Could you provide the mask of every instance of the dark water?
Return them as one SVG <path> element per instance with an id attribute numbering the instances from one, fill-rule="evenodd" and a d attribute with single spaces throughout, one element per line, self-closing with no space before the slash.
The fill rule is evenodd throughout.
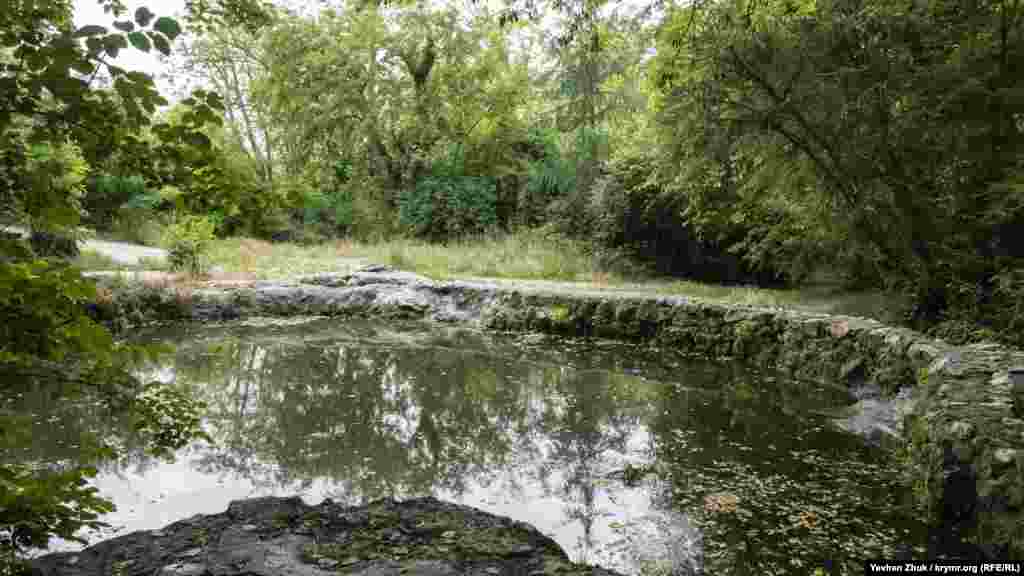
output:
<path id="1" fill-rule="evenodd" d="M 134 454 L 104 470 L 94 484 L 119 507 L 105 520 L 124 531 L 155 528 L 195 514 L 223 512 L 230 500 L 258 495 L 301 495 L 312 504 L 326 497 L 353 505 L 385 496 L 402 497 L 431 494 L 532 523 L 557 540 L 573 558 L 632 573 L 685 573 L 686 565 L 701 564 L 708 574 L 811 574 L 828 560 L 836 573 L 860 573 L 860 559 L 891 557 L 896 543 L 920 544 L 922 528 L 904 517 L 901 504 L 907 493 L 897 486 L 894 461 L 858 439 L 833 429 L 822 413 L 851 402 L 844 390 L 788 380 L 730 365 L 688 359 L 674 352 L 608 342 L 565 341 L 546 337 L 485 335 L 460 329 L 430 329 L 422 325 L 318 320 L 289 324 L 272 323 L 166 329 L 139 334 L 139 340 L 176 342 L 178 350 L 147 376 L 191 388 L 210 405 L 205 426 L 216 444 L 199 443 L 181 451 L 173 464 Z M 42 418 L 32 451 L 59 454 L 75 441 L 59 432 L 66 416 Z M 37 415 L 58 410 L 40 397 L 33 400 Z M 92 534 L 93 542 L 112 533 Z"/>

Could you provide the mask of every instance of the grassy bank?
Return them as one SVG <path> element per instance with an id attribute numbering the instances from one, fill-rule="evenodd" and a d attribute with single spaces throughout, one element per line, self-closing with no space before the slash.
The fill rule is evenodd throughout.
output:
<path id="1" fill-rule="evenodd" d="M 217 239 L 210 248 L 208 261 L 212 271 L 211 280 L 222 281 L 285 279 L 321 272 L 348 272 L 370 263 L 386 264 L 438 280 L 462 278 L 485 278 L 509 281 L 539 281 L 569 284 L 573 287 L 619 291 L 640 291 L 659 294 L 680 295 L 745 305 L 789 308 L 832 314 L 847 314 L 872 318 L 889 323 L 899 323 L 899 303 L 892 296 L 876 292 L 847 292 L 825 283 L 787 290 L 767 289 L 748 286 L 727 286 L 651 277 L 638 272 L 625 272 L 601 267 L 580 243 L 533 231 L 483 237 L 442 245 L 406 239 L 394 239 L 386 242 L 366 243 L 346 239 L 315 245 L 270 242 L 249 238 Z M 139 265 L 122 265 L 94 250 L 84 250 L 75 263 L 84 270 L 166 270 L 165 263 L 145 260 Z"/>
<path id="2" fill-rule="evenodd" d="M 848 314 L 873 318 L 886 322 L 897 322 L 896 303 L 891 296 L 870 292 L 851 293 L 823 284 L 788 290 L 765 289 L 746 286 L 725 286 L 649 277 L 601 268 L 577 243 L 530 232 L 481 238 L 445 245 L 430 244 L 403 239 L 372 243 L 341 240 L 314 246 L 269 242 L 246 238 L 216 240 L 210 252 L 210 265 L 216 269 L 212 279 L 284 279 L 312 273 L 350 271 L 369 263 L 386 264 L 438 280 L 461 278 L 484 278 L 572 283 L 576 287 L 592 289 L 641 291 L 663 294 L 681 295 L 747 305 L 783 307 L 833 314 Z"/>

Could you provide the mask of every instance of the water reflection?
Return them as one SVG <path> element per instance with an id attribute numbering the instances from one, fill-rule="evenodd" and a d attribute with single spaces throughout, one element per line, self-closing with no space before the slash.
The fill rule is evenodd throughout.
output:
<path id="1" fill-rule="evenodd" d="M 595 537 L 595 521 L 606 527 L 616 514 L 614 500 L 624 491 L 637 491 L 606 478 L 627 457 L 644 463 L 654 452 L 642 423 L 650 408 L 649 396 L 661 385 L 634 375 L 598 368 L 582 369 L 540 360 L 529 352 L 531 342 L 496 342 L 465 331 L 387 333 L 361 326 L 330 338 L 322 334 L 299 341 L 266 334 L 255 337 L 231 337 L 180 347 L 174 366 L 177 383 L 198 387 L 211 406 L 209 417 L 218 445 L 204 448 L 192 459 L 197 470 L 208 475 L 229 472 L 269 488 L 288 486 L 315 478 L 330 479 L 333 499 L 353 504 L 384 496 L 400 498 L 431 493 L 484 506 L 501 494 L 506 501 L 545 503 L 527 520 L 552 533 L 579 559 L 595 560 L 606 538 Z M 588 364 L 587 354 L 578 352 L 571 362 Z M 602 364 L 599 351 L 588 362 Z"/>
<path id="2" fill-rule="evenodd" d="M 431 494 L 529 522 L 556 539 L 574 558 L 633 573 L 669 561 L 678 566 L 693 561 L 703 548 L 691 518 L 706 531 L 707 561 L 746 574 L 744 566 L 783 565 L 776 552 L 792 548 L 783 540 L 761 537 L 755 550 L 721 560 L 722 550 L 735 550 L 738 532 L 792 523 L 780 510 L 792 512 L 807 493 L 755 492 L 749 488 L 767 480 L 811 478 L 819 489 L 850 493 L 857 502 L 890 501 L 862 491 L 843 474 L 823 478 L 819 469 L 862 456 L 862 444 L 848 436 L 823 431 L 808 414 L 849 401 L 837 390 L 772 381 L 732 366 L 685 360 L 656 350 L 604 342 L 558 342 L 549 338 L 484 335 L 460 329 L 428 330 L 421 325 L 390 326 L 332 321 L 292 325 L 186 327 L 143 335 L 142 339 L 178 341 L 177 353 L 149 375 L 193 389 L 210 404 L 205 426 L 216 442 L 183 449 L 176 464 L 157 462 L 136 454 L 108 467 L 96 483 L 120 508 L 108 521 L 132 530 L 154 528 L 196 513 L 222 512 L 230 499 L 269 494 L 301 494 L 312 504 L 326 497 L 353 505 L 385 496 L 399 498 Z M 849 536 L 839 522 L 825 537 L 841 541 Z M 802 450 L 820 450 L 820 460 L 793 457 Z M 885 517 L 865 515 L 865 522 L 887 522 Z M 814 501 L 811 511 L 829 513 Z M 763 515 L 752 524 L 744 514 Z"/>

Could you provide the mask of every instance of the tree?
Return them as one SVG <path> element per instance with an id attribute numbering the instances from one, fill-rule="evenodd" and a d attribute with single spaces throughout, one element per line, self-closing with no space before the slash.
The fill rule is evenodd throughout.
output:
<path id="1" fill-rule="evenodd" d="M 938 319 L 944 311 L 965 304 L 958 294 L 966 284 L 989 285 L 994 273 L 1018 259 L 1002 236 L 1011 222 L 1020 222 L 1019 191 L 1022 134 L 1019 122 L 1022 82 L 1004 63 L 1022 51 L 1021 12 L 1017 2 L 978 4 L 938 1 L 910 7 L 898 4 L 840 0 L 813 4 L 786 2 L 756 6 L 747 2 L 709 4 L 699 9 L 678 10 L 667 22 L 657 56 L 667 129 L 694 167 L 710 165 L 721 178 L 717 185 L 692 188 L 691 199 L 731 202 L 744 196 L 759 206 L 782 205 L 787 220 L 823 230 L 826 244 L 836 247 L 851 280 L 913 293 L 917 319 Z"/>
<path id="2" fill-rule="evenodd" d="M 73 233 L 80 219 L 78 200 L 82 178 L 103 137 L 126 135 L 127 131 L 105 132 L 111 119 L 138 127 L 146 125 L 158 105 L 165 104 L 148 75 L 124 70 L 108 61 L 128 46 L 145 51 L 155 48 L 166 55 L 181 28 L 177 21 L 140 8 L 128 19 L 114 21 L 114 33 L 99 25 L 72 28 L 70 1 L 5 0 L 0 11 L 0 194 L 6 223 L 28 224 L 34 228 Z M 45 388 L 74 405 L 82 404 L 130 417 L 125 431 L 140 436 L 152 455 L 167 455 L 202 434 L 198 417 L 200 405 L 171 387 L 146 385 L 131 374 L 134 367 L 156 356 L 158 349 L 116 343 L 109 332 L 90 318 L 86 308 L 96 298 L 95 282 L 83 278 L 78 269 L 58 260 L 39 259 L 15 236 L 0 237 L 0 367 L 6 392 Z M 0 413 L 0 545 L 4 570 L 12 565 L 16 555 L 27 547 L 45 547 L 51 534 L 71 539 L 80 527 L 101 525 L 97 517 L 112 508 L 84 479 L 96 473 L 96 462 L 118 456 L 111 438 L 84 433 L 79 453 L 68 462 L 26 462 L 11 455 L 30 423 L 17 410 Z M 203 94 L 191 118 L 197 122 L 211 113 L 217 98 Z M 113 92 L 96 89 L 92 84 L 101 68 L 111 77 Z M 126 13 L 119 1 L 103 1 L 106 10 L 118 18 Z"/>
<path id="3" fill-rule="evenodd" d="M 207 28 L 184 47 L 179 74 L 192 76 L 208 83 L 223 97 L 225 105 L 226 127 L 239 148 L 251 157 L 258 167 L 258 173 L 262 181 L 272 185 L 274 177 L 275 144 L 268 114 L 251 95 L 250 88 L 257 75 L 268 71 L 268 62 L 259 49 L 259 36 L 240 27 L 229 28 L 221 26 Z"/>
<path id="4" fill-rule="evenodd" d="M 251 87 L 255 97 L 272 112 L 276 125 L 282 126 L 280 158 L 287 172 L 296 175 L 308 172 L 330 173 L 336 158 L 351 164 L 355 171 L 354 180 L 374 180 L 381 196 L 373 199 L 386 214 L 397 209 L 400 194 L 429 172 L 433 161 L 448 157 L 453 146 L 462 148 L 468 169 L 482 169 L 487 165 L 477 153 L 500 159 L 488 140 L 488 134 L 501 134 L 518 124 L 514 116 L 523 89 L 522 68 L 508 62 L 505 38 L 484 16 L 465 23 L 454 10 L 433 11 L 423 7 L 402 9 L 387 13 L 372 6 L 362 10 L 326 10 L 314 21 L 285 14 L 267 36 L 263 48 L 270 70 Z M 513 170 L 507 162 L 489 168 L 493 175 L 501 165 Z M 326 180 L 322 176 L 307 178 L 312 182 Z"/>

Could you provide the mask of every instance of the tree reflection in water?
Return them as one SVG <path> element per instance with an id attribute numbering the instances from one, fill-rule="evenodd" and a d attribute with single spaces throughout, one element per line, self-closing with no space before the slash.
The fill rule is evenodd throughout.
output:
<path id="1" fill-rule="evenodd" d="M 661 350 L 608 342 L 480 334 L 463 329 L 328 320 L 296 325 L 189 327 L 155 332 L 143 338 L 180 341 L 175 357 L 162 367 L 164 377 L 193 390 L 209 404 L 206 425 L 216 444 L 196 444 L 182 454 L 195 474 L 233 476 L 275 493 L 303 493 L 316 483 L 329 485 L 332 500 L 353 505 L 382 497 L 400 498 L 432 494 L 531 522 L 554 536 L 573 557 L 630 572 L 670 567 L 680 574 L 702 554 L 708 573 L 723 574 L 811 572 L 823 549 L 852 560 L 865 550 L 882 556 L 895 539 L 914 540 L 897 506 L 900 494 L 881 458 L 854 438 L 828 430 L 814 414 L 849 402 L 843 391 L 753 373 L 739 366 L 690 360 Z M 141 455 L 127 460 L 142 468 L 153 465 Z"/>

